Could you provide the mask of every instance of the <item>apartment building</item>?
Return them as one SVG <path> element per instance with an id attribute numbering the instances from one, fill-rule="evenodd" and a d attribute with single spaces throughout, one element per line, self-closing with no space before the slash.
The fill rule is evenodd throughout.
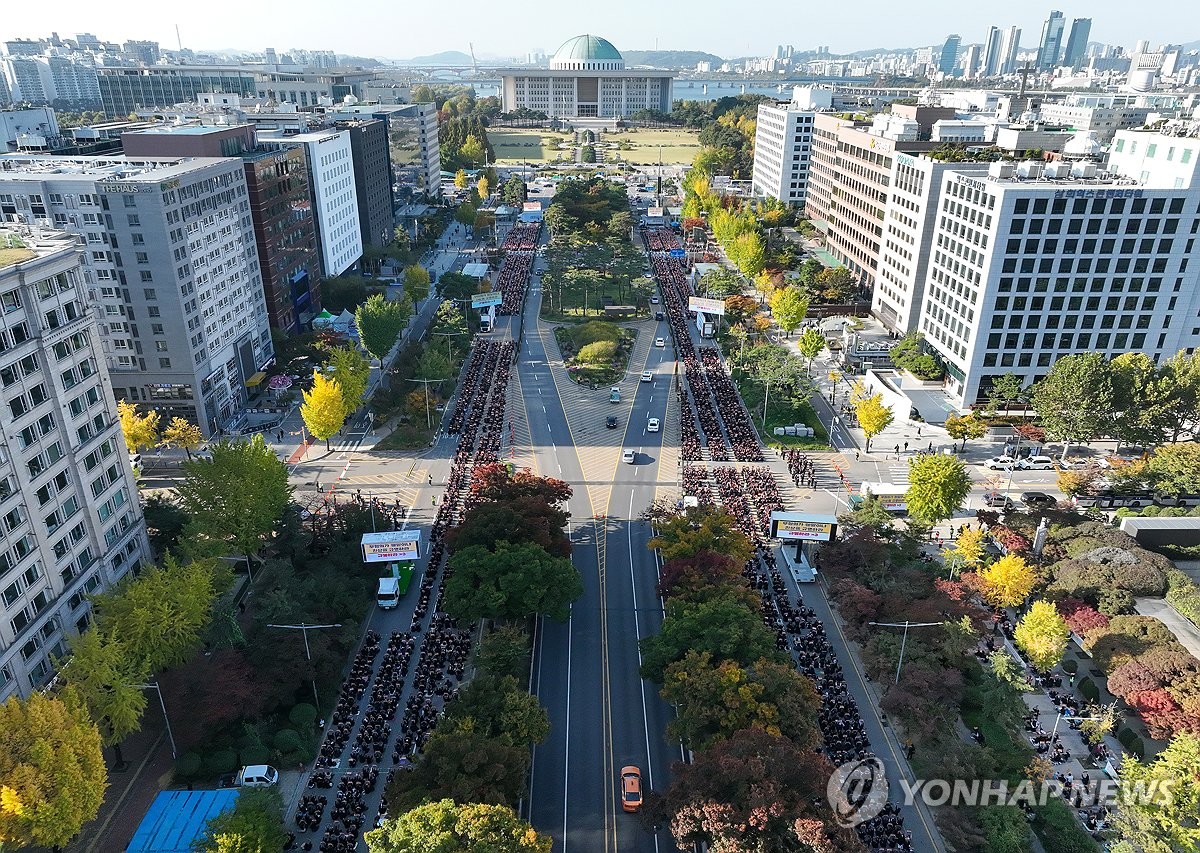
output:
<path id="1" fill-rule="evenodd" d="M 752 184 L 754 195 L 774 198 L 799 208 L 804 208 L 807 191 L 815 114 L 818 109 L 829 109 L 832 99 L 832 90 L 820 90 L 796 86 L 792 100 L 786 104 L 773 105 L 763 104 L 759 106 L 756 127 Z"/>
<path id="2" fill-rule="evenodd" d="M 90 307 L 97 313 L 103 356 L 116 396 L 159 410 L 166 420 L 177 415 L 196 422 L 208 436 L 232 422 L 247 399 L 246 382 L 274 359 L 242 160 L 230 158 L 89 158 L 0 155 L 0 214 L 33 224 L 40 222 L 77 234 L 86 244 L 82 272 Z"/>
<path id="3" fill-rule="evenodd" d="M 1071 128 L 1076 131 L 1091 131 L 1102 145 L 1107 145 L 1112 142 L 1118 130 L 1135 128 L 1143 125 L 1152 111 L 1151 107 L 1117 103 L 1114 98 L 1105 106 L 1072 103 L 1070 99 L 1064 103 L 1043 103 L 1039 110 L 1041 118 L 1048 124 Z"/>
<path id="4" fill-rule="evenodd" d="M 76 237 L 58 232 L 0 227 L 0 246 L 20 245 L 0 255 L 0 392 L 5 406 L 0 451 L 0 702 L 12 695 L 25 696 L 46 683 L 53 674 L 53 659 L 66 654 L 66 637 L 87 625 L 89 607 L 87 596 L 111 586 L 151 554 L 108 377 L 104 371 L 100 335 L 83 275 L 83 246 Z"/>
<path id="5" fill-rule="evenodd" d="M 1165 133 L 1118 131 L 1107 168 L 1089 160 L 990 164 L 982 176 L 978 163 L 941 168 L 921 158 L 896 163 L 895 183 L 910 182 L 917 171 L 939 183 L 927 193 L 923 217 L 904 220 L 900 193 L 889 210 L 887 233 L 890 239 L 907 229 L 912 240 L 902 243 L 927 256 L 924 273 L 915 270 L 905 279 L 890 274 L 905 265 L 885 253 L 886 289 L 881 286 L 875 300 L 882 317 L 895 316 L 896 329 L 917 328 L 950 372 L 945 389 L 962 408 L 985 399 L 996 377 L 1013 371 L 1029 384 L 1045 376 L 1059 357 L 1095 351 L 1107 357 L 1138 350 L 1157 360 L 1200 345 L 1200 267 L 1192 262 L 1200 225 L 1200 138 L 1194 125 Z"/>

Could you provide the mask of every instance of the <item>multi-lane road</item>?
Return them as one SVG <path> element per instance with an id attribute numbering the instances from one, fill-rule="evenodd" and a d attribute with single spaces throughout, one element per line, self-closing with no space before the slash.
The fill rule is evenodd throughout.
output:
<path id="1" fill-rule="evenodd" d="M 668 831 L 648 832 L 636 816 L 622 812 L 618 774 L 623 765 L 636 764 L 642 771 L 644 788 L 664 789 L 671 762 L 682 758 L 678 745 L 669 744 L 664 731 L 674 712 L 658 695 L 657 686 L 640 679 L 638 639 L 657 631 L 662 620 L 656 559 L 647 546 L 650 526 L 640 519 L 662 481 L 674 484 L 676 470 L 660 471 L 664 432 L 646 432 L 647 421 L 653 417 L 664 423 L 674 368 L 673 350 L 651 347 L 643 362 L 629 365 L 630 374 L 652 371 L 653 382 L 637 382 L 631 405 L 621 404 L 624 432 L 622 445 L 609 447 L 612 467 L 599 479 L 587 479 L 581 457 L 585 442 L 594 425 L 573 423 L 560 395 L 574 389 L 558 387 L 537 318 L 542 298 L 536 272 L 526 303 L 519 373 L 538 473 L 567 480 L 575 491 L 570 503 L 573 562 L 584 577 L 584 594 L 573 606 L 568 623 L 545 622 L 539 628 L 534 661 L 534 689 L 551 717 L 551 737 L 536 749 L 525 810 L 536 827 L 554 837 L 556 851 L 655 851 L 673 848 Z M 621 463 L 621 447 L 637 450 L 636 464 Z"/>

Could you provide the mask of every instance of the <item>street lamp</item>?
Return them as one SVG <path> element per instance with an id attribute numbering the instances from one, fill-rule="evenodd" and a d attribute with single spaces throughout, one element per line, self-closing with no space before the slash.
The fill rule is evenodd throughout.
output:
<path id="1" fill-rule="evenodd" d="M 301 630 L 303 635 L 306 654 L 306 659 L 311 663 L 311 652 L 307 636 L 307 631 L 321 629 L 338 628 L 342 627 L 341 623 L 315 625 L 311 625 L 304 623 L 297 625 L 267 624 L 267 627 L 271 628 L 295 630 Z M 311 680 L 311 685 L 313 693 L 315 707 L 320 710 L 320 705 L 314 674 Z"/>
<path id="2" fill-rule="evenodd" d="M 909 628 L 941 626 L 943 623 L 939 622 L 921 623 L 914 623 L 907 620 L 902 623 L 886 623 L 870 622 L 867 624 L 878 627 L 900 627 L 904 629 L 902 639 L 902 643 L 895 678 L 895 683 L 898 684 L 903 662 L 906 646 L 907 635 Z"/>
<path id="3" fill-rule="evenodd" d="M 134 684 L 130 686 L 142 689 L 152 689 L 157 693 L 163 713 L 167 733 L 171 749 L 172 759 L 177 758 L 177 750 L 162 694 L 160 686 L 156 681 L 143 684 Z"/>

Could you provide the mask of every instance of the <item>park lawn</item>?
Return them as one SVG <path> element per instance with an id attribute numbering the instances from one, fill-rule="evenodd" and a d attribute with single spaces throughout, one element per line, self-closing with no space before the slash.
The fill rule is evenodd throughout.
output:
<path id="1" fill-rule="evenodd" d="M 691 164 L 700 148 L 698 131 L 681 129 L 676 130 L 664 129 L 637 129 L 631 131 L 602 134 L 602 141 L 608 143 L 628 142 L 633 144 L 632 150 L 613 151 L 629 163 L 640 165 L 657 165 L 660 161 L 660 145 L 661 147 L 661 162 L 665 164 Z"/>
<path id="2" fill-rule="evenodd" d="M 386 436 L 374 445 L 374 450 L 408 450 L 429 447 L 442 413 L 436 411 L 433 429 L 427 429 L 422 418 L 420 423 L 415 419 L 407 423 L 400 423 Z"/>
<path id="3" fill-rule="evenodd" d="M 553 148 L 550 141 L 553 136 L 569 139 L 569 134 L 556 134 L 536 129 L 508 128 L 488 132 L 488 137 L 498 162 L 519 162 L 523 160 L 531 162 L 541 162 L 550 161 L 560 155 L 570 158 L 574 155 L 572 150 Z"/>
<path id="4" fill-rule="evenodd" d="M 764 384 L 744 379 L 735 382 L 765 446 L 779 448 L 814 448 L 827 449 L 829 445 L 828 435 L 812 407 L 806 402 L 798 404 L 781 395 L 773 395 L 769 399 L 765 430 L 762 419 L 762 406 L 764 394 Z M 774 434 L 774 427 L 791 426 L 798 423 L 803 423 L 814 428 L 814 437 L 778 436 Z"/>

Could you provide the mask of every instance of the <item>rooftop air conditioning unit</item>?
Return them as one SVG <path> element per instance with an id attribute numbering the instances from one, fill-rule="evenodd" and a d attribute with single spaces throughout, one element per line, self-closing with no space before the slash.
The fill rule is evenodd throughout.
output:
<path id="1" fill-rule="evenodd" d="M 997 179 L 1011 179 L 1015 172 L 1015 167 L 1011 162 L 995 161 L 989 167 L 989 177 Z"/>
<path id="2" fill-rule="evenodd" d="M 1096 164 L 1091 162 L 1077 162 L 1072 165 L 1071 172 L 1071 176 L 1077 178 L 1095 178 L 1098 170 Z"/>
<path id="3" fill-rule="evenodd" d="M 1048 179 L 1060 179 L 1068 177 L 1070 172 L 1070 164 L 1062 161 L 1056 161 L 1046 165 L 1042 175 Z"/>
<path id="4" fill-rule="evenodd" d="M 1021 161 L 1017 166 L 1017 174 L 1019 178 L 1026 179 L 1037 179 L 1042 174 L 1042 163 L 1031 160 Z"/>

